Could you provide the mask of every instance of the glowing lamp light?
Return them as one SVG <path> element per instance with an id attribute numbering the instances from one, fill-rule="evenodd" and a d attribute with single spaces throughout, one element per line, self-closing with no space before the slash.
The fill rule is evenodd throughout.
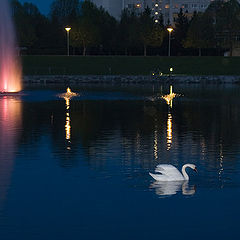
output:
<path id="1" fill-rule="evenodd" d="M 169 69 L 171 73 L 172 71 L 173 73 L 173 68 L 172 67 Z"/>
<path id="2" fill-rule="evenodd" d="M 68 33 L 71 29 L 71 27 L 66 27 L 65 29 Z"/>
<path id="3" fill-rule="evenodd" d="M 167 29 L 170 34 L 173 30 L 173 28 L 172 27 L 168 27 Z"/>

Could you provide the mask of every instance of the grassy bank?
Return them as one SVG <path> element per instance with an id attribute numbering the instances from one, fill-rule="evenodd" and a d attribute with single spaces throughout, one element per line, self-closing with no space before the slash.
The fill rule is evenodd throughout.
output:
<path id="1" fill-rule="evenodd" d="M 168 73 L 170 67 L 174 67 L 174 74 L 201 75 L 240 75 L 240 57 L 235 57 L 231 58 L 227 57 L 133 57 L 117 56 L 107 57 L 103 56 L 95 57 L 69 56 L 71 57 L 63 56 L 22 56 L 23 71 L 24 75 L 55 75 L 57 74 L 64 75 L 62 74 L 77 75 L 149 75 L 151 71 L 158 68 L 164 73 Z"/>

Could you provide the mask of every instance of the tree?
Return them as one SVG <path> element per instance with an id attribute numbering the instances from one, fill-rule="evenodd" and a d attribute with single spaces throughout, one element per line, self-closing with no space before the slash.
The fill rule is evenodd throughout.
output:
<path id="1" fill-rule="evenodd" d="M 119 27 L 119 42 L 124 49 L 126 55 L 129 54 L 131 55 L 131 49 L 135 48 L 140 45 L 139 36 L 139 27 L 137 14 L 133 11 L 129 11 L 128 9 L 124 9 L 122 12 Z"/>
<path id="2" fill-rule="evenodd" d="M 57 23 L 60 27 L 65 27 L 66 25 L 70 25 L 74 24 L 79 15 L 80 11 L 80 5 L 79 0 L 54 0 L 51 6 L 50 15 L 50 16 L 53 22 Z"/>
<path id="3" fill-rule="evenodd" d="M 187 17 L 183 12 L 183 9 L 181 8 L 178 14 L 178 16 L 176 20 L 175 28 L 173 34 L 173 41 L 174 49 L 179 52 L 182 51 L 183 47 L 183 45 L 185 38 L 186 38 L 189 26 L 189 21 Z"/>
<path id="4" fill-rule="evenodd" d="M 83 47 L 83 55 L 86 55 L 87 49 L 90 47 L 96 47 L 100 45 L 101 51 L 107 51 L 110 47 L 113 41 L 113 38 L 116 26 L 116 20 L 112 17 L 102 8 L 97 8 L 96 5 L 89 1 L 84 1 L 83 5 L 82 3 L 81 15 L 78 16 L 78 19 L 72 27 L 71 36 L 71 45 L 76 48 Z"/>
<path id="5" fill-rule="evenodd" d="M 99 32 L 96 26 L 87 19 L 83 18 L 82 17 L 73 28 L 70 37 L 71 35 L 71 46 L 76 47 L 83 47 L 83 56 L 86 56 L 87 50 L 88 47 L 93 46 L 98 42 L 99 36 Z"/>
<path id="6" fill-rule="evenodd" d="M 226 3 L 225 1 L 222 7 L 218 13 L 217 17 L 216 26 L 216 36 L 220 41 L 220 45 L 221 43 L 222 47 L 229 48 L 230 50 L 230 56 L 232 56 L 233 50 L 233 49 L 238 43 L 237 39 L 240 35 L 240 5 L 237 0 L 231 0 L 227 2 Z"/>
<path id="7" fill-rule="evenodd" d="M 98 26 L 100 34 L 100 48 L 102 53 L 110 52 L 112 49 L 116 47 L 118 39 L 116 39 L 117 31 L 117 22 L 115 18 L 109 15 L 110 14 L 101 7 L 98 11 L 98 13 L 96 16 L 96 25 Z"/>
<path id="8" fill-rule="evenodd" d="M 184 48 L 195 48 L 199 49 L 199 56 L 201 56 L 201 49 L 204 48 L 209 48 L 214 46 L 214 35 L 213 20 L 209 15 L 201 13 L 195 13 L 190 23 L 186 38 L 183 43 Z"/>
<path id="9" fill-rule="evenodd" d="M 143 13 L 142 12 L 139 18 L 139 22 L 138 26 L 139 28 L 140 38 L 143 44 L 144 48 L 144 56 L 148 55 L 147 54 L 147 46 L 149 46 L 151 41 L 151 36 L 153 28 L 154 22 L 153 23 L 153 18 L 151 15 L 151 10 L 148 8 L 146 8 Z"/>
<path id="10" fill-rule="evenodd" d="M 17 0 L 13 0 L 11 3 L 13 15 L 13 17 L 16 27 L 17 36 L 19 43 L 20 46 L 24 47 L 31 48 L 37 40 L 37 37 L 35 23 L 31 20 L 33 20 L 33 17 L 39 16 L 39 12 L 36 6 L 32 4 L 26 3 L 23 5 L 18 1 Z"/>
<path id="11" fill-rule="evenodd" d="M 151 10 L 148 8 L 146 8 L 144 12 L 140 15 L 139 20 L 139 26 L 140 38 L 143 44 L 144 48 L 144 56 L 148 55 L 147 54 L 147 47 L 150 46 L 161 46 L 163 39 L 163 29 L 161 26 L 161 20 L 160 23 L 154 23 L 154 20 L 152 16 L 151 15 Z"/>

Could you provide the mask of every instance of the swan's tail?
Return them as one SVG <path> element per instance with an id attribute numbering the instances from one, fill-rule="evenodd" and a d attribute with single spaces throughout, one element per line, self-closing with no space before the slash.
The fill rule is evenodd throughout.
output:
<path id="1" fill-rule="evenodd" d="M 164 175 L 160 174 L 154 174 L 149 172 L 149 175 L 154 179 L 157 181 L 169 181 L 168 177 Z"/>
<path id="2" fill-rule="evenodd" d="M 153 179 L 158 180 L 158 178 L 160 174 L 153 174 L 149 172 L 149 174 Z"/>

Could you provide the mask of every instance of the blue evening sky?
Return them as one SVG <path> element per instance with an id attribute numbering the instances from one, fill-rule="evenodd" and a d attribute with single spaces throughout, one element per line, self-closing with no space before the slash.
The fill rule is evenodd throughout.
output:
<path id="1" fill-rule="evenodd" d="M 49 13 L 51 2 L 52 4 L 53 0 L 19 0 L 21 3 L 28 2 L 32 3 L 37 6 L 41 13 L 47 15 Z"/>

